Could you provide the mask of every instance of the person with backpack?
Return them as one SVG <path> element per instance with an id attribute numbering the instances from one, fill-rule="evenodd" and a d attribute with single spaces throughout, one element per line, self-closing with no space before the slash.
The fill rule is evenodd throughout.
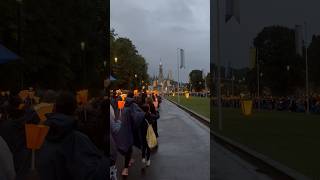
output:
<path id="1" fill-rule="evenodd" d="M 157 120 L 156 119 L 157 117 L 150 112 L 150 106 L 147 104 L 143 104 L 142 107 L 143 111 L 146 113 L 145 118 L 141 125 L 141 132 L 142 150 L 141 148 L 142 154 L 142 163 L 146 164 L 147 167 L 150 166 L 151 162 L 150 158 L 150 154 L 151 150 L 148 144 L 147 139 L 147 132 L 150 125 L 152 127 L 153 122 Z"/>
<path id="2" fill-rule="evenodd" d="M 154 122 L 153 120 L 152 126 L 157 138 L 159 137 L 158 132 L 157 119 L 161 118 L 160 117 L 159 113 L 156 109 L 153 102 L 153 98 L 151 97 L 147 97 L 146 102 L 149 105 L 151 114 L 153 114 L 155 116 L 156 120 Z"/>
<path id="3" fill-rule="evenodd" d="M 124 107 L 120 112 L 118 117 L 115 118 L 120 118 L 121 123 L 121 127 L 119 131 L 115 136 L 114 140 L 117 145 L 118 151 L 125 157 L 125 161 L 124 168 L 122 171 L 122 175 L 124 176 L 128 176 L 129 172 L 129 168 L 130 164 L 132 164 L 131 158 L 133 149 L 133 145 L 140 147 L 141 142 L 139 142 L 140 138 L 140 132 L 139 134 L 140 129 L 139 129 L 142 121 L 144 120 L 145 114 L 137 104 L 135 103 L 133 93 L 129 92 L 126 99 Z"/>

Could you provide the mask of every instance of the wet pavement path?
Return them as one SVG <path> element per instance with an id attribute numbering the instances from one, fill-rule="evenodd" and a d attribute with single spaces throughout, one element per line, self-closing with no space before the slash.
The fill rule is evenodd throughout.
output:
<path id="1" fill-rule="evenodd" d="M 158 120 L 159 142 L 159 148 L 151 154 L 151 166 L 147 168 L 141 163 L 141 158 L 140 151 L 134 148 L 134 156 L 135 162 L 129 170 L 129 175 L 127 178 L 119 177 L 120 180 L 126 179 L 129 180 L 209 180 L 211 175 L 211 179 L 216 180 L 232 180 L 236 179 L 257 180 L 266 180 L 270 179 L 269 177 L 256 171 L 257 168 L 237 156 L 217 143 L 211 137 L 211 150 L 210 147 L 210 132 L 208 128 L 186 112 L 182 110 L 167 100 L 163 100 L 160 110 L 160 119 Z M 124 159 L 120 154 L 118 157 L 118 174 L 121 174 Z M 210 149 L 213 158 L 212 165 L 212 171 L 210 171 Z"/>
<path id="2" fill-rule="evenodd" d="M 210 180 L 210 142 L 209 129 L 200 123 L 188 114 L 173 104 L 164 99 L 160 108 L 160 118 L 158 121 L 158 125 L 159 139 L 158 137 L 159 146 L 157 150 L 151 154 L 151 166 L 145 169 L 142 163 L 139 150 L 135 149 L 134 154 L 135 163 L 133 165 L 129 170 L 129 175 L 126 179 L 121 177 L 118 179 L 139 180 Z M 119 163 L 118 174 L 121 174 L 124 159 L 119 154 L 118 161 Z"/>
<path id="3" fill-rule="evenodd" d="M 270 180 L 271 178 L 267 175 L 257 171 L 259 169 L 258 168 L 251 164 L 245 161 L 235 154 L 226 149 L 222 146 L 214 141 L 214 138 L 211 138 L 211 149 L 213 156 L 213 160 L 212 167 L 213 169 L 211 177 L 214 180 L 233 180 L 237 179 L 254 180 Z"/>

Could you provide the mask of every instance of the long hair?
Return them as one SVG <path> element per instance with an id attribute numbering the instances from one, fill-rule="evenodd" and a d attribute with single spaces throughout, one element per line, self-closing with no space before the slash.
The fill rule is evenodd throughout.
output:
<path id="1" fill-rule="evenodd" d="M 153 98 L 149 96 L 149 97 L 146 98 L 146 104 L 150 105 L 150 107 L 153 103 Z"/>

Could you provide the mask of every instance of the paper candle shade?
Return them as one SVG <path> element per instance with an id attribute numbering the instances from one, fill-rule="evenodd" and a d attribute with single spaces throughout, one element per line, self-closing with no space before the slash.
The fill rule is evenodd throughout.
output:
<path id="1" fill-rule="evenodd" d="M 33 91 L 29 91 L 28 94 L 31 99 L 33 99 L 35 94 L 35 92 Z"/>
<path id="2" fill-rule="evenodd" d="M 34 96 L 35 103 L 38 104 L 39 104 L 40 100 L 40 97 Z"/>
<path id="3" fill-rule="evenodd" d="M 27 148 L 30 149 L 35 150 L 40 149 L 41 145 L 42 145 L 49 130 L 49 127 L 44 125 L 26 124 L 25 125 L 26 138 L 27 144 Z"/>
<path id="4" fill-rule="evenodd" d="M 126 101 L 125 100 L 127 96 L 127 94 L 123 94 L 121 95 L 122 101 Z"/>
<path id="5" fill-rule="evenodd" d="M 86 104 L 88 100 L 88 90 L 80 90 L 82 91 L 78 91 L 77 94 L 76 98 L 77 102 L 77 103 Z"/>
<path id="6" fill-rule="evenodd" d="M 18 94 L 21 99 L 24 100 L 29 96 L 29 90 L 23 90 L 18 93 L 20 94 Z"/>
<path id="7" fill-rule="evenodd" d="M 247 101 L 242 101 L 241 103 L 242 109 L 242 113 L 246 116 L 248 116 L 252 114 L 252 101 L 250 100 L 245 100 Z"/>
<path id="8" fill-rule="evenodd" d="M 45 115 L 45 114 L 50 113 L 54 110 L 53 109 L 54 105 L 53 104 L 45 103 L 41 103 L 37 105 L 34 108 L 38 115 L 41 121 L 43 121 L 47 119 Z"/>
<path id="9" fill-rule="evenodd" d="M 19 105 L 18 109 L 21 110 L 25 107 L 25 104 L 19 104 Z"/>
<path id="10" fill-rule="evenodd" d="M 134 90 L 134 96 L 138 96 L 138 90 Z"/>
<path id="11" fill-rule="evenodd" d="M 118 107 L 119 109 L 123 109 L 124 107 L 125 101 L 118 101 Z"/>

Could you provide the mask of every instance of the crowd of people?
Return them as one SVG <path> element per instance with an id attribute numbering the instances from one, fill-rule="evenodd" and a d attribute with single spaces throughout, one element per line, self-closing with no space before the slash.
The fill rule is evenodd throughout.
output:
<path id="1" fill-rule="evenodd" d="M 258 109 L 275 111 L 281 111 L 300 112 L 306 112 L 307 108 L 307 102 L 305 97 L 293 97 L 295 96 L 287 97 L 278 97 L 266 96 L 268 97 L 254 98 L 252 99 L 253 103 L 253 108 Z M 222 98 L 222 106 L 225 107 L 240 108 L 241 106 L 241 100 L 243 100 L 239 97 L 228 97 L 230 98 L 224 97 L 226 98 Z M 312 113 L 320 113 L 320 96 L 311 96 L 309 99 L 309 111 Z M 217 105 L 217 101 L 215 99 L 215 105 Z"/>
<path id="2" fill-rule="evenodd" d="M 134 159 L 132 158 L 133 150 L 138 149 L 141 154 L 141 160 L 143 164 L 148 167 L 151 165 L 151 150 L 146 139 L 148 127 L 151 126 L 157 139 L 159 137 L 158 130 L 157 121 L 160 117 L 158 109 L 159 109 L 161 102 L 161 97 L 154 93 L 150 94 L 143 90 L 140 94 L 129 91 L 126 95 L 124 107 L 119 107 L 119 101 L 123 102 L 124 98 L 121 91 L 114 91 L 110 102 L 110 126 L 112 134 L 110 138 L 111 144 L 110 151 L 112 155 L 111 158 L 112 163 L 110 167 L 111 179 L 117 179 L 117 154 L 124 156 L 124 166 L 121 175 L 124 176 L 129 176 L 129 167 L 133 165 Z"/>
<path id="3" fill-rule="evenodd" d="M 147 141 L 148 128 L 151 126 L 156 138 L 158 135 L 157 121 L 160 116 L 158 111 L 161 103 L 161 97 L 155 94 L 147 94 L 146 90 L 138 94 L 128 91 L 125 98 L 123 93 L 114 93 L 109 96 L 105 91 L 91 96 L 86 103 L 79 102 L 76 93 L 70 91 L 36 90 L 31 89 L 33 95 L 22 98 L 19 93 L 2 92 L 0 95 L 0 180 L 15 180 L 36 179 L 57 180 L 74 179 L 78 180 L 85 179 L 99 179 L 103 180 L 108 178 L 117 179 L 117 155 L 123 155 L 125 160 L 123 169 L 121 175 L 128 176 L 129 172 L 129 168 L 134 162 L 132 156 L 133 151 L 138 149 L 141 154 L 141 161 L 147 166 L 151 165 L 151 149 Z M 26 124 L 44 125 L 50 128 L 40 149 L 36 150 L 35 161 L 35 170 L 31 170 L 33 158 L 31 149 L 27 149 Z M 42 120 L 36 108 L 39 103 L 53 104 L 53 108 L 51 112 L 45 114 L 46 120 Z M 124 101 L 124 108 L 119 108 L 118 101 Z"/>
<path id="4" fill-rule="evenodd" d="M 6 180 L 44 179 L 47 180 L 83 179 L 106 179 L 110 176 L 108 173 L 110 161 L 109 154 L 106 129 L 109 116 L 108 104 L 108 100 L 103 93 L 92 98 L 85 104 L 81 104 L 77 102 L 75 93 L 68 91 L 59 91 L 47 90 L 42 93 L 36 91 L 34 94 L 40 97 L 40 103 L 50 103 L 55 104 L 52 112 L 46 114 L 46 120 L 42 121 L 35 109 L 36 103 L 33 98 L 28 97 L 23 99 L 17 94 L 2 93 L 0 97 L 0 180 Z M 35 163 L 35 170 L 31 170 L 32 151 L 27 148 L 26 132 L 25 127 L 26 124 L 42 124 L 50 128 L 40 149 L 36 150 Z"/>

